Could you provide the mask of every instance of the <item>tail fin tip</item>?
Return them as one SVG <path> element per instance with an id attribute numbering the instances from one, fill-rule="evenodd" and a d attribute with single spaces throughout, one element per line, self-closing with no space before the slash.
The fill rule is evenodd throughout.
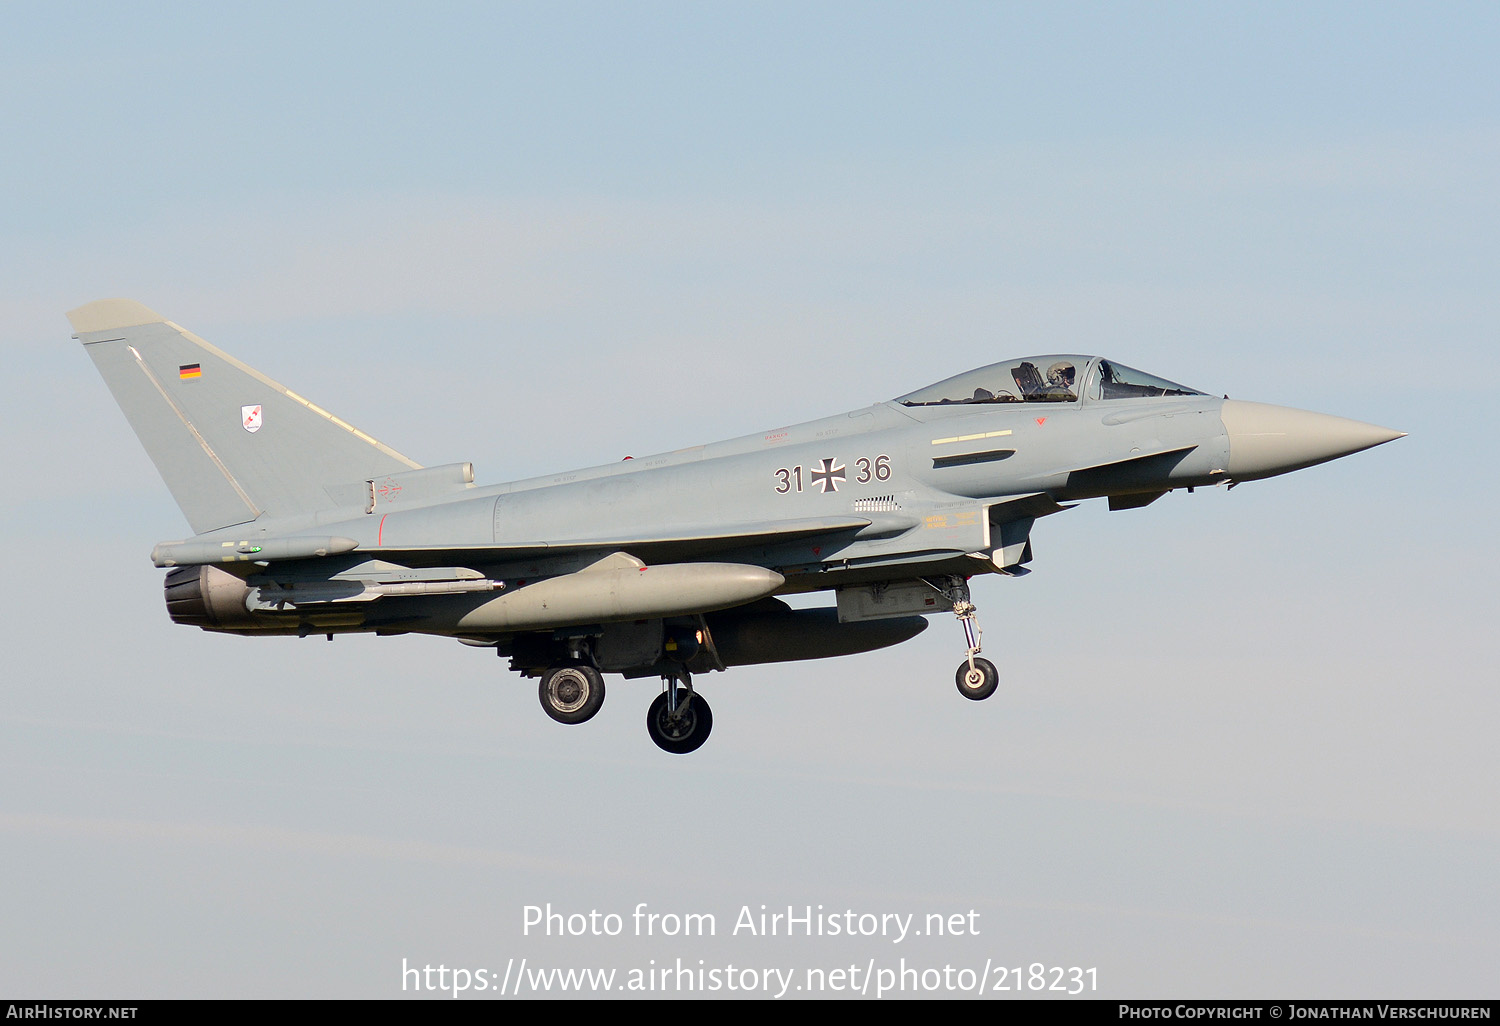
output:
<path id="1" fill-rule="evenodd" d="M 70 311 L 66 315 L 76 335 L 80 335 L 142 325 L 165 322 L 164 318 L 137 301 L 123 298 L 113 298 L 94 301 Z"/>

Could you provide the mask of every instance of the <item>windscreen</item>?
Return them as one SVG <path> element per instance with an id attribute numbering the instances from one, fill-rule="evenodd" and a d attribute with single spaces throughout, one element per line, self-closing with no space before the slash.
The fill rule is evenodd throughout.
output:
<path id="1" fill-rule="evenodd" d="M 1087 390 L 1088 398 L 1105 400 L 1127 398 L 1201 395 L 1205 394 L 1194 389 L 1106 360 L 1101 360 Z"/>

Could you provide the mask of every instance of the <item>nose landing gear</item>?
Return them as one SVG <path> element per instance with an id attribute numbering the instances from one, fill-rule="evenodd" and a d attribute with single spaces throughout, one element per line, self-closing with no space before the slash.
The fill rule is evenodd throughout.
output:
<path id="1" fill-rule="evenodd" d="M 953 610 L 963 628 L 967 646 L 966 660 L 958 667 L 955 679 L 958 691 L 966 698 L 977 701 L 987 698 L 995 692 L 998 686 L 998 671 L 992 662 L 980 657 L 982 633 L 977 621 L 977 610 L 970 598 L 970 593 L 966 582 L 956 581 L 947 591 L 953 602 Z"/>

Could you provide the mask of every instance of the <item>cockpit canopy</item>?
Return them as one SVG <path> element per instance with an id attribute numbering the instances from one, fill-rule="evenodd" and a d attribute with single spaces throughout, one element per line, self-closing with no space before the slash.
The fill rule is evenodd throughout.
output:
<path id="1" fill-rule="evenodd" d="M 1171 396 L 1188 396 L 1205 394 L 1194 389 L 1100 358 L 1075 355 L 1054 355 L 1024 358 L 995 364 L 963 373 L 898 398 L 896 402 L 909 406 L 1028 402 L 1075 402 L 1080 396 L 1092 400 Z"/>

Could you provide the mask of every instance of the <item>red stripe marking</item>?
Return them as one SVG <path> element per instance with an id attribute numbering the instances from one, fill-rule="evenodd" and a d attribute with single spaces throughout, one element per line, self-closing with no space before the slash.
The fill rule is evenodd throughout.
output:
<path id="1" fill-rule="evenodd" d="M 382 546 L 383 530 L 384 523 L 388 514 L 383 514 L 378 526 L 377 539 L 377 547 Z"/>

